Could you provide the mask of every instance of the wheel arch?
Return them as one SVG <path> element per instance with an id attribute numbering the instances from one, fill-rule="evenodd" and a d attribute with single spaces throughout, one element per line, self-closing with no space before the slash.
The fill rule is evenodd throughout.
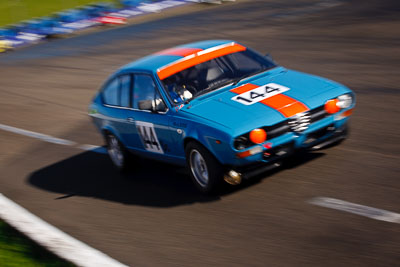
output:
<path id="1" fill-rule="evenodd" d="M 121 139 L 120 137 L 117 133 L 117 131 L 116 131 L 111 127 L 106 126 L 101 129 L 101 133 L 105 141 L 106 141 L 106 138 L 108 134 L 111 134 L 117 137 L 117 138 L 121 143 Z"/>
<path id="2" fill-rule="evenodd" d="M 198 144 L 205 148 L 206 149 L 216 158 L 217 158 L 212 148 L 211 150 L 210 147 L 208 144 L 208 142 L 204 142 L 204 139 L 203 142 L 197 138 L 196 138 L 192 136 L 187 136 L 189 137 L 185 137 L 184 142 L 184 149 L 186 149 L 186 147 L 189 142 L 193 142 Z"/>
<path id="3" fill-rule="evenodd" d="M 184 150 L 186 150 L 187 144 L 191 142 L 197 143 L 198 144 L 207 150 L 220 164 L 224 164 L 224 162 L 222 162 L 220 156 L 219 158 L 214 148 L 210 143 L 211 143 L 210 140 L 206 140 L 208 139 L 204 137 L 202 138 L 197 138 L 193 136 L 188 136 L 184 138 Z"/>

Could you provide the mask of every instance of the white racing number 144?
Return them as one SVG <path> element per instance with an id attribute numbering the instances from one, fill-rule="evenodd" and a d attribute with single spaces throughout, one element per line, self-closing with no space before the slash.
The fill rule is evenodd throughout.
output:
<path id="1" fill-rule="evenodd" d="M 136 121 L 136 127 L 144 147 L 147 151 L 149 151 L 162 154 L 164 153 L 156 134 L 154 127 L 155 126 L 151 123 L 139 121 Z"/>
<path id="2" fill-rule="evenodd" d="M 233 97 L 232 100 L 233 100 L 245 105 L 251 105 L 278 94 L 280 94 L 289 90 L 291 89 L 285 86 L 273 83 L 269 83 L 265 85 L 264 85 L 243 93 Z"/>

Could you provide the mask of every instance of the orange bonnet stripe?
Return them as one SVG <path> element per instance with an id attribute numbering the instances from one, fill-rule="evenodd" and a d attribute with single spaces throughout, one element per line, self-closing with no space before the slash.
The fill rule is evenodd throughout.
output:
<path id="1" fill-rule="evenodd" d="M 286 117 L 291 117 L 299 113 L 309 110 L 304 104 L 288 96 L 283 94 L 279 94 L 268 98 L 261 101 L 259 102 L 261 103 L 275 109 L 280 112 L 280 113 Z"/>
<path id="2" fill-rule="evenodd" d="M 310 109 L 304 104 L 295 99 L 283 94 L 278 94 L 265 99 L 258 102 L 261 103 L 276 110 L 286 117 L 291 117 L 299 113 L 304 112 Z M 233 89 L 229 91 L 237 94 L 241 94 L 252 90 L 260 86 L 249 83 Z"/>
<path id="3" fill-rule="evenodd" d="M 230 91 L 237 94 L 241 94 L 254 89 L 259 87 L 259 86 L 252 84 L 247 84 L 243 85 L 239 87 L 235 88 L 231 90 Z"/>
<path id="4" fill-rule="evenodd" d="M 228 43 L 230 44 L 219 45 L 221 46 L 214 47 L 201 51 L 191 54 L 168 65 L 162 68 L 157 71 L 159 78 L 162 80 L 178 72 L 196 65 L 210 60 L 219 57 L 229 54 L 246 50 L 246 47 L 235 43 Z"/>

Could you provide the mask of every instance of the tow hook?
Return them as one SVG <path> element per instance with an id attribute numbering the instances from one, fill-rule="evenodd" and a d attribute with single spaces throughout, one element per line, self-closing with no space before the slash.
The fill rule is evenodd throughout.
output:
<path id="1" fill-rule="evenodd" d="M 242 179 L 242 175 L 239 173 L 233 170 L 231 170 L 225 174 L 224 177 L 224 181 L 232 185 L 237 185 L 241 183 Z"/>

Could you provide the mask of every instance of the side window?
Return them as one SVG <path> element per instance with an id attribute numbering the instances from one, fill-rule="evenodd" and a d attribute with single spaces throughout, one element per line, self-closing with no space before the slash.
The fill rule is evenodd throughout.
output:
<path id="1" fill-rule="evenodd" d="M 131 79 L 131 75 L 122 75 L 124 76 L 120 76 L 120 105 L 123 107 L 130 107 L 130 97 Z"/>
<path id="2" fill-rule="evenodd" d="M 107 84 L 107 85 L 103 90 L 103 97 L 105 104 L 112 105 L 119 105 L 119 96 L 118 92 L 119 86 L 119 82 L 117 78 L 116 78 Z"/>
<path id="3" fill-rule="evenodd" d="M 160 111 L 165 111 L 166 107 L 160 95 L 157 90 L 153 79 L 150 75 L 140 74 L 136 74 L 134 77 L 134 83 L 132 99 L 133 107 L 135 109 L 149 110 Z"/>

